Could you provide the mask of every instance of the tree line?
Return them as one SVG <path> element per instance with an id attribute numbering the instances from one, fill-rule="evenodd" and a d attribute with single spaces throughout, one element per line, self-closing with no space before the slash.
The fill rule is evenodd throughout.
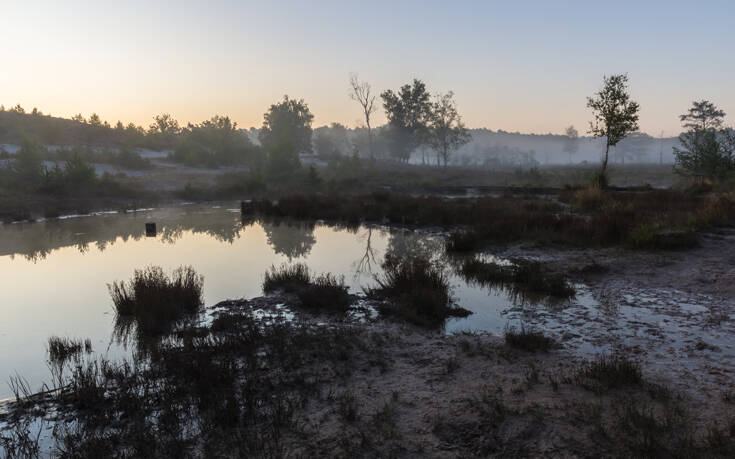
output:
<path id="1" fill-rule="evenodd" d="M 111 126 L 94 113 L 86 120 L 80 113 L 69 120 L 47 116 L 35 109 L 29 114 L 19 105 L 7 110 L 0 105 L 0 138 L 34 139 L 46 144 L 81 143 L 92 145 L 113 145 L 171 151 L 170 159 L 184 164 L 213 167 L 243 164 L 270 174 L 288 174 L 300 166 L 300 155 L 315 153 L 324 158 L 337 154 L 374 160 L 387 157 L 406 163 L 416 151 L 421 153 L 423 162 L 433 162 L 438 166 L 447 166 L 455 152 L 472 139 L 458 111 L 452 91 L 431 95 L 423 81 L 416 79 L 395 90 L 388 89 L 377 95 L 369 84 L 354 74 L 349 79 L 349 96 L 359 104 L 365 125 L 356 129 L 352 139 L 348 141 L 347 128 L 337 123 L 328 128 L 312 129 L 313 115 L 304 99 L 292 99 L 287 96 L 270 106 L 266 112 L 255 142 L 228 117 L 217 115 L 200 123 L 183 127 L 168 114 L 157 115 L 147 129 L 132 124 Z M 690 110 L 680 117 L 685 131 L 679 137 L 680 146 L 674 149 L 677 172 L 684 175 L 721 179 L 735 172 L 735 137 L 732 129 L 724 125 L 724 112 L 707 100 L 695 101 Z M 640 105 L 630 97 L 627 74 L 604 76 L 602 88 L 586 100 L 593 116 L 587 133 L 604 140 L 599 180 L 604 180 L 612 148 L 627 142 L 625 151 L 633 156 L 650 137 L 640 133 L 638 124 Z M 564 150 L 570 157 L 579 150 L 579 133 L 572 125 L 565 130 Z M 374 129 L 373 116 L 378 109 L 378 96 L 388 121 L 386 125 Z"/>

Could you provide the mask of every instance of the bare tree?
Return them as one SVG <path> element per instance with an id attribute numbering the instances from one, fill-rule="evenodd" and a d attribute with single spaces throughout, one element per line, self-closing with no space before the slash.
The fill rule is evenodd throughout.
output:
<path id="1" fill-rule="evenodd" d="M 376 96 L 372 94 L 370 84 L 366 82 L 360 82 L 357 74 L 354 73 L 350 75 L 350 83 L 352 91 L 350 94 L 350 98 L 358 102 L 361 106 L 365 117 L 365 121 L 368 132 L 368 138 L 370 158 L 372 160 L 374 159 L 373 146 L 372 131 L 370 122 L 370 118 L 372 114 L 377 108 L 374 104 Z"/>

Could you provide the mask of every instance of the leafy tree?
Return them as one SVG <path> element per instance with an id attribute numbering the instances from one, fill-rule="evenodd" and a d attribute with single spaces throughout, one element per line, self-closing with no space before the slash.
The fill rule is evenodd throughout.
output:
<path id="1" fill-rule="evenodd" d="M 565 137 L 563 149 L 564 152 L 568 153 L 569 157 L 569 163 L 572 164 L 572 155 L 579 150 L 579 135 L 577 129 L 572 125 L 571 125 L 565 129 Z"/>
<path id="2" fill-rule="evenodd" d="M 723 127 L 725 113 L 709 101 L 694 101 L 692 106 L 687 113 L 680 116 L 683 126 L 688 130 L 679 136 L 681 147 L 673 147 L 676 160 L 675 170 L 682 175 L 690 175 L 701 174 L 709 178 L 721 179 L 735 171 L 735 135 L 732 129 Z"/>
<path id="3" fill-rule="evenodd" d="M 88 186 L 94 183 L 96 178 L 96 175 L 94 167 L 85 161 L 79 154 L 75 154 L 72 158 L 65 163 L 64 170 L 65 179 L 70 186 L 75 187 L 81 187 Z"/>
<path id="4" fill-rule="evenodd" d="M 191 165 L 203 165 L 214 167 L 221 165 L 232 165 L 245 163 L 250 159 L 255 148 L 247 135 L 236 128 L 237 124 L 232 122 L 229 117 L 217 115 L 197 125 L 190 124 L 182 132 L 183 139 L 176 148 L 173 154 L 173 159 L 180 162 Z"/>
<path id="5" fill-rule="evenodd" d="M 426 141 L 426 135 L 431 114 L 432 104 L 424 83 L 420 80 L 414 79 L 412 84 L 407 84 L 401 87 L 397 94 L 390 90 L 384 91 L 381 95 L 388 120 L 388 131 L 391 147 L 391 152 L 396 159 L 407 162 L 412 152 Z"/>
<path id="6" fill-rule="evenodd" d="M 15 156 L 12 167 L 13 171 L 22 186 L 26 186 L 35 187 L 40 181 L 44 172 L 43 158 L 46 152 L 44 147 L 37 139 L 29 138 L 24 138 L 21 142 L 20 149 Z"/>
<path id="7" fill-rule="evenodd" d="M 320 157 L 325 159 L 335 155 L 345 155 L 350 149 L 350 142 L 348 138 L 348 132 L 346 127 L 339 123 L 332 123 L 330 127 L 324 126 L 314 130 L 314 149 L 316 154 Z"/>
<path id="8" fill-rule="evenodd" d="M 437 167 L 443 160 L 443 164 L 446 168 L 451 153 L 470 141 L 471 135 L 462 122 L 461 118 L 457 111 L 455 102 L 453 98 L 453 92 L 450 91 L 445 94 L 438 94 L 435 98 L 429 117 L 428 142 L 436 152 L 437 156 Z"/>
<path id="9" fill-rule="evenodd" d="M 180 133 L 180 127 L 178 121 L 173 118 L 169 113 L 163 113 L 154 117 L 154 122 L 149 127 L 149 133 L 155 134 L 172 135 Z"/>
<path id="10" fill-rule="evenodd" d="M 169 113 L 164 113 L 154 117 L 154 122 L 150 125 L 147 133 L 148 137 L 152 142 L 152 146 L 159 149 L 166 148 L 172 148 L 175 144 L 177 135 L 182 131 L 177 120 L 175 120 Z"/>
<path id="11" fill-rule="evenodd" d="M 92 113 L 87 123 L 93 126 L 101 126 L 102 124 L 101 118 L 100 118 L 98 114 L 94 113 Z"/>
<path id="12" fill-rule="evenodd" d="M 286 94 L 281 102 L 271 105 L 269 111 L 265 113 L 263 125 L 258 136 L 262 146 L 267 155 L 268 172 L 275 175 L 291 173 L 300 167 L 299 153 L 310 153 L 312 149 L 312 130 L 311 125 L 313 117 L 306 103 L 302 100 L 289 99 Z"/>
<path id="13" fill-rule="evenodd" d="M 304 100 L 289 99 L 286 94 L 282 101 L 271 106 L 264 116 L 264 122 L 259 134 L 259 140 L 266 150 L 279 146 L 289 145 L 294 148 L 295 154 L 312 152 L 312 126 L 313 116 Z"/>
<path id="14" fill-rule="evenodd" d="M 606 143 L 605 154 L 602 165 L 602 171 L 604 175 L 608 163 L 610 147 L 614 147 L 618 142 L 634 131 L 638 130 L 638 119 L 639 103 L 630 100 L 627 86 L 628 78 L 626 74 L 618 74 L 609 77 L 605 76 L 603 88 L 592 97 L 588 97 L 587 106 L 593 110 L 593 119 L 590 123 L 590 133 L 596 137 L 606 137 Z"/>
<path id="15" fill-rule="evenodd" d="M 694 101 L 687 113 L 680 115 L 680 119 L 684 128 L 691 130 L 698 130 L 705 131 L 709 129 L 718 129 L 722 127 L 725 115 L 724 111 L 717 108 L 713 103 L 705 100 Z"/>
<path id="16" fill-rule="evenodd" d="M 370 157 L 371 160 L 375 159 L 371 124 L 370 119 L 372 114 L 377 108 L 374 104 L 376 96 L 372 94 L 372 89 L 370 84 L 366 82 L 360 82 L 357 74 L 352 74 L 350 77 L 350 84 L 352 91 L 350 94 L 351 98 L 359 103 L 363 110 L 368 137 L 368 145 Z"/>

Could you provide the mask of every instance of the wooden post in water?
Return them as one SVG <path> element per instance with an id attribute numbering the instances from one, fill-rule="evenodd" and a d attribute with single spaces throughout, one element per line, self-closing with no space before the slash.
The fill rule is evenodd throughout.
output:
<path id="1" fill-rule="evenodd" d="M 157 234 L 156 223 L 152 222 L 149 222 L 145 224 L 146 234 L 147 237 L 156 237 Z"/>

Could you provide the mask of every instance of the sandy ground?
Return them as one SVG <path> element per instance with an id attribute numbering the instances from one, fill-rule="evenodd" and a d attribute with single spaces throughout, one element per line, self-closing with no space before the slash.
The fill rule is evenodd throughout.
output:
<path id="1" fill-rule="evenodd" d="M 598 392 L 583 388 L 575 377 L 586 358 L 575 347 L 563 342 L 548 352 L 532 353 L 507 347 L 502 337 L 486 334 L 466 334 L 450 335 L 386 321 L 366 319 L 358 329 L 372 338 L 375 350 L 359 357 L 358 369 L 346 382 L 341 380 L 323 388 L 320 397 L 310 403 L 300 415 L 308 443 L 301 438 L 291 438 L 288 449 L 296 455 L 339 457 L 626 457 L 644 454 L 639 431 L 631 433 L 624 414 L 631 407 L 665 418 L 670 410 L 679 410 L 685 431 L 661 429 L 655 447 L 667 458 L 665 443 L 690 434 L 699 441 L 714 427 L 733 425 L 732 404 L 723 402 L 722 392 L 715 392 L 704 404 L 700 392 L 684 385 L 678 385 L 658 368 L 643 366 L 644 383 Z M 223 309 L 254 308 L 283 315 L 284 298 L 265 297 L 241 302 L 228 302 Z M 307 320 L 319 326 L 328 326 L 330 318 L 308 316 L 297 312 L 288 319 Z M 353 410 L 348 419 L 345 414 L 345 404 Z"/>
<path id="2" fill-rule="evenodd" d="M 699 235 L 700 247 L 691 250 L 644 252 L 621 248 L 572 250 L 521 246 L 507 247 L 499 255 L 509 257 L 531 257 L 547 261 L 553 268 L 577 278 L 585 284 L 578 293 L 577 300 L 560 311 L 520 311 L 528 321 L 562 337 L 566 348 L 578 355 L 623 350 L 637 355 L 649 371 L 654 371 L 669 384 L 702 401 L 717 403 L 723 391 L 735 389 L 735 229 L 720 229 Z"/>

